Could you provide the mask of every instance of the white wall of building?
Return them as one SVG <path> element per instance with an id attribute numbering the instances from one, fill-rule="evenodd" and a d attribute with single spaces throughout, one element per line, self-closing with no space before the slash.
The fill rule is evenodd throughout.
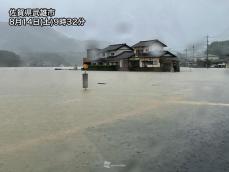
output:
<path id="1" fill-rule="evenodd" d="M 140 62 L 140 67 L 160 67 L 160 63 L 159 58 L 152 58 L 154 59 L 150 58 L 143 58 L 145 59 L 140 59 L 139 64 Z"/>
<path id="2" fill-rule="evenodd" d="M 150 52 L 155 51 L 163 51 L 164 48 L 161 44 L 157 43 L 153 43 L 152 45 L 148 47 L 148 48 Z"/>

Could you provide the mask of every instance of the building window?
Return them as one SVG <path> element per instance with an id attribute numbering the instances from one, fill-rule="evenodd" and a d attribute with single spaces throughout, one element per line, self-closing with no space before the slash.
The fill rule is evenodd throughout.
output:
<path id="1" fill-rule="evenodd" d="M 136 50 L 136 54 L 139 56 L 143 54 L 143 50 L 141 48 L 140 50 Z"/>
<path id="2" fill-rule="evenodd" d="M 116 53 L 111 53 L 111 56 L 114 56 L 115 54 Z"/>

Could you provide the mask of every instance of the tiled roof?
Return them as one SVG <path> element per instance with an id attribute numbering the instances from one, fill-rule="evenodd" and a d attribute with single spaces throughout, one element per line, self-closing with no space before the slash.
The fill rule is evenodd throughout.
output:
<path id="1" fill-rule="evenodd" d="M 108 61 L 112 61 L 124 59 L 127 59 L 133 56 L 134 56 L 134 52 L 132 51 L 125 51 L 120 54 L 116 56 L 108 57 L 107 59 Z"/>
<path id="2" fill-rule="evenodd" d="M 102 50 L 104 52 L 109 51 L 113 51 L 117 50 L 122 47 L 125 46 L 131 49 L 133 49 L 126 44 L 113 44 L 115 45 L 110 45 Z"/>
<path id="3" fill-rule="evenodd" d="M 155 43 L 158 43 L 165 47 L 167 47 L 167 45 L 166 45 L 160 41 L 156 39 L 157 40 L 153 40 L 141 41 L 136 44 L 132 46 L 132 48 L 141 47 L 146 47 L 151 45 Z"/>
<path id="4" fill-rule="evenodd" d="M 164 51 L 164 55 L 163 56 L 169 55 L 171 57 L 178 57 L 172 53 L 168 51 Z"/>

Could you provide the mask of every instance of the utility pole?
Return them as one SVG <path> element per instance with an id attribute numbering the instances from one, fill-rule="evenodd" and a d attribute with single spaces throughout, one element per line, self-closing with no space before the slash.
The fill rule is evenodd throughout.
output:
<path id="1" fill-rule="evenodd" d="M 188 49 L 186 47 L 185 52 L 185 54 L 187 66 L 189 66 L 188 57 Z"/>
<path id="2" fill-rule="evenodd" d="M 207 34 L 207 44 L 206 57 L 206 66 L 208 69 L 209 65 L 208 67 L 209 59 L 209 36 Z"/>
<path id="3" fill-rule="evenodd" d="M 188 49 L 186 47 L 185 51 L 185 55 L 187 56 L 185 56 L 187 60 L 188 58 Z"/>
<path id="4" fill-rule="evenodd" d="M 193 61 L 195 57 L 195 46 L 193 45 L 192 49 L 193 47 Z"/>

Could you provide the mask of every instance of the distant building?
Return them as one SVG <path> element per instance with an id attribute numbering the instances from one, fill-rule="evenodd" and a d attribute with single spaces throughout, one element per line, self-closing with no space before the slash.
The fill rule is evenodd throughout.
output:
<path id="1" fill-rule="evenodd" d="M 191 66 L 194 67 L 201 67 L 199 68 L 207 67 L 207 63 L 208 63 L 208 67 L 213 68 L 226 68 L 227 66 L 227 60 L 219 57 L 219 56 L 211 54 L 208 55 L 208 59 L 207 61 L 207 57 L 198 57 L 195 63 L 195 66 Z"/>
<path id="2" fill-rule="evenodd" d="M 208 55 L 208 60 L 213 61 L 218 61 L 220 59 L 219 56 L 211 54 Z M 206 57 L 201 57 L 200 60 L 206 60 Z"/>
<path id="3" fill-rule="evenodd" d="M 216 68 L 226 68 L 227 66 L 228 65 L 224 62 L 220 63 L 219 63 L 214 66 Z"/>
<path id="4" fill-rule="evenodd" d="M 225 60 L 226 64 L 226 68 L 229 68 L 229 58 L 228 58 Z M 228 55 L 228 57 L 229 57 L 229 56 Z"/>
<path id="5" fill-rule="evenodd" d="M 84 63 L 90 64 L 89 69 L 94 70 L 108 70 L 143 71 L 173 71 L 177 72 L 180 70 L 178 58 L 175 55 L 168 51 L 164 50 L 164 47 L 168 47 L 166 45 L 158 40 L 149 40 L 147 41 L 141 41 L 131 47 L 126 44 L 118 44 L 110 45 L 103 49 L 94 51 L 90 50 L 87 50 L 87 58 L 84 59 Z"/>

